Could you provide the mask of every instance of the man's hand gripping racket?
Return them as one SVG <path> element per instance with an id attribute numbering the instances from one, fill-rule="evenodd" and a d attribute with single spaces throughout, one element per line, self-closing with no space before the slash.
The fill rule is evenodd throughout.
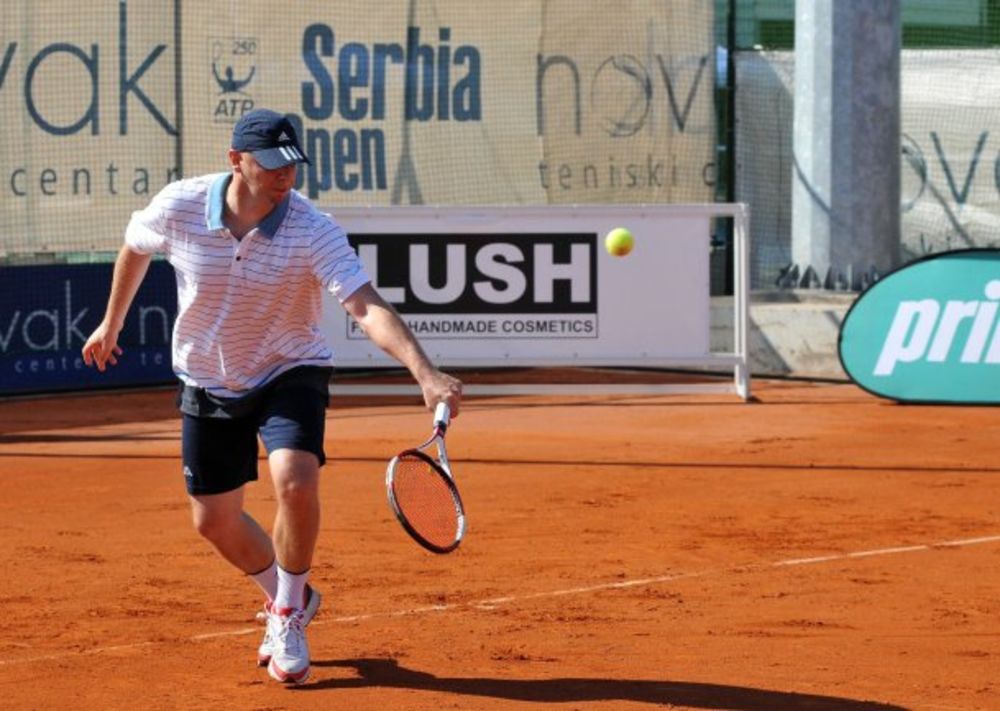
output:
<path id="1" fill-rule="evenodd" d="M 386 485 L 389 504 L 405 531 L 421 545 L 432 552 L 442 554 L 450 552 L 458 546 L 464 536 L 466 525 L 464 508 L 452 475 L 445 445 L 445 435 L 450 419 L 449 406 L 442 401 L 435 409 L 432 435 L 423 445 L 400 452 L 389 462 L 386 473 Z M 427 452 L 432 444 L 436 445 L 437 460 Z"/>

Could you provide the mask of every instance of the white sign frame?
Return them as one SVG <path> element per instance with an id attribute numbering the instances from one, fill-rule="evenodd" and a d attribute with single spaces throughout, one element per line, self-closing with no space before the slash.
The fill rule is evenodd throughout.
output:
<path id="1" fill-rule="evenodd" d="M 359 247 L 380 293 L 391 294 L 433 361 L 441 367 L 611 367 L 732 369 L 733 385 L 629 384 L 530 384 L 468 385 L 468 394 L 639 393 L 717 390 L 735 391 L 742 399 L 750 398 L 750 375 L 748 365 L 748 208 L 742 203 L 677 205 L 603 205 L 464 207 L 420 206 L 341 208 L 330 210 L 339 223 L 358 239 L 404 238 L 466 241 L 454 249 L 480 250 L 478 239 L 485 245 L 523 240 L 506 248 L 536 253 L 524 257 L 527 287 L 553 298 L 553 282 L 570 280 L 561 265 L 547 282 L 544 267 L 552 261 L 546 237 L 590 241 L 596 279 L 592 285 L 578 268 L 572 283 L 593 292 L 594 312 L 589 314 L 473 314 L 415 315 L 408 311 L 403 286 L 379 283 L 378 266 L 370 263 L 378 252 L 377 244 Z M 710 314 L 709 275 L 710 221 L 714 218 L 734 219 L 733 342 L 730 352 L 712 352 L 709 346 Z M 322 327 L 335 352 L 338 368 L 391 368 L 399 365 L 361 336 L 332 296 L 327 294 Z M 626 226 L 636 238 L 633 253 L 615 258 L 603 249 L 604 234 L 618 226 Z M 398 394 L 415 392 L 415 385 L 368 385 L 334 382 L 330 391 L 337 394 Z M 584 326 L 593 322 L 584 338 L 571 333 L 522 338 L 513 336 L 513 329 L 529 326 Z M 418 329 L 439 329 L 452 323 L 459 327 L 488 324 L 495 330 L 464 336 L 438 330 L 427 336 Z M 429 247 L 414 247 L 411 242 L 407 259 L 427 267 Z M 480 276 L 480 286 L 489 287 L 489 277 Z M 466 282 L 476 277 L 465 271 Z"/>

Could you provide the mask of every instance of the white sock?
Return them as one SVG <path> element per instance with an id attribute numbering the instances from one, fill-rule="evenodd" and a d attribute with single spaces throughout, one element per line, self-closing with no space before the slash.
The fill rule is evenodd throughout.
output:
<path id="1" fill-rule="evenodd" d="M 259 586 L 264 591 L 268 601 L 273 601 L 277 595 L 278 585 L 278 567 L 274 559 L 268 567 L 256 573 L 248 574 Z"/>
<path id="2" fill-rule="evenodd" d="M 274 608 L 288 608 L 303 609 L 305 605 L 305 592 L 309 571 L 296 574 L 289 572 L 278 566 L 277 571 L 277 592 L 274 598 Z"/>

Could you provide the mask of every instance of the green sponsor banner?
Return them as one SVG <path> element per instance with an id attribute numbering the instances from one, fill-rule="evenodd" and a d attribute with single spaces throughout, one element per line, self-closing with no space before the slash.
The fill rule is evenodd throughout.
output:
<path id="1" fill-rule="evenodd" d="M 1000 329 L 996 328 L 1000 296 L 1000 249 L 975 249 L 938 254 L 913 262 L 879 280 L 859 297 L 842 323 L 839 341 L 839 355 L 845 371 L 861 387 L 877 395 L 901 401 L 968 404 L 1000 404 Z"/>

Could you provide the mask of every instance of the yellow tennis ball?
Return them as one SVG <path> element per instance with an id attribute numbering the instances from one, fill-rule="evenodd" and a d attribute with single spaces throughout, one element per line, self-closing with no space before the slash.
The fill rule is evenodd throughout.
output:
<path id="1" fill-rule="evenodd" d="M 606 236 L 605 241 L 605 248 L 610 255 L 620 257 L 628 255 L 632 251 L 634 244 L 634 240 L 633 236 L 629 230 L 623 227 L 613 228 Z"/>

